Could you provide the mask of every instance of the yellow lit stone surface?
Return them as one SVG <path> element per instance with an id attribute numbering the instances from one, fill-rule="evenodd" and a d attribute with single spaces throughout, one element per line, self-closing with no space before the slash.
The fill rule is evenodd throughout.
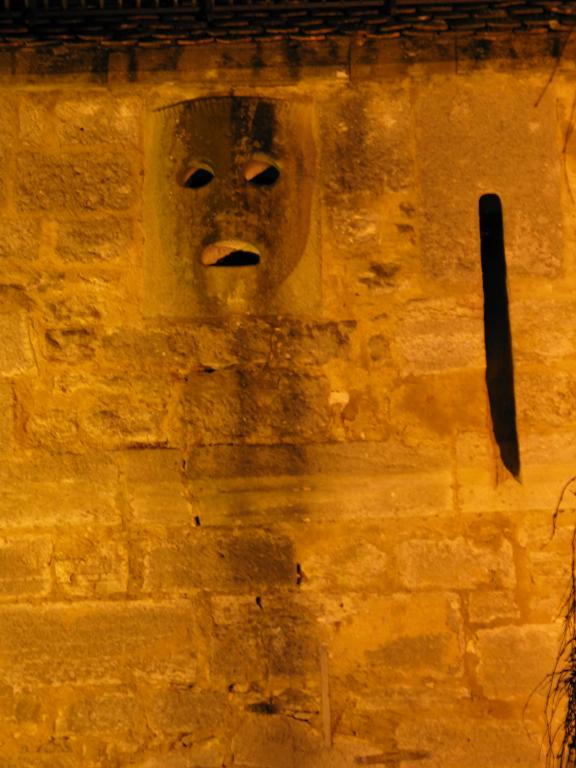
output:
<path id="1" fill-rule="evenodd" d="M 561 627 L 558 619 L 568 582 L 576 501 L 568 491 L 556 536 L 550 540 L 552 515 L 563 487 L 576 472 L 575 134 L 568 129 L 573 103 L 572 63 L 543 58 L 537 43 L 515 42 L 517 55 L 437 61 L 434 44 L 342 43 L 327 46 L 189 46 L 171 58 L 169 48 L 110 52 L 108 71 L 93 70 L 83 52 L 15 51 L 10 71 L 0 71 L 0 551 L 0 765 L 4 768 L 348 768 L 361 765 L 443 768 L 541 768 L 543 697 L 532 693 L 551 670 Z M 503 202 L 522 482 L 505 471 L 492 436 L 486 385 L 477 198 L 495 192 Z M 197 146 L 216 147 L 208 126 L 181 117 L 209 103 L 225 123 L 226 148 L 212 194 L 182 187 L 179 161 L 210 163 Z M 266 237 L 266 266 L 206 267 L 200 257 L 216 230 L 236 240 L 241 221 Z M 246 163 L 278 151 L 279 179 L 271 189 L 247 187 Z M 262 102 L 279 115 L 279 143 L 242 132 Z"/>

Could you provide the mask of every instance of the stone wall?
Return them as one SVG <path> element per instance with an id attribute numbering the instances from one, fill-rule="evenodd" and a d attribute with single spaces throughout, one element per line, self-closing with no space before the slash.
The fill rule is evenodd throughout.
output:
<path id="1" fill-rule="evenodd" d="M 541 764 L 545 675 L 551 671 L 561 628 L 557 620 L 570 567 L 571 493 L 551 542 L 551 516 L 564 486 L 575 473 L 576 328 L 574 66 L 522 50 L 515 56 L 441 56 L 431 45 L 414 51 L 376 44 L 347 50 L 343 43 L 290 55 L 281 46 L 125 52 L 101 53 L 6 52 L 0 60 L 0 375 L 1 493 L 0 514 L 0 763 L 5 768 L 350 768 L 360 764 L 417 768 L 535 768 Z M 311 182 L 309 237 L 283 286 L 238 298 L 235 290 L 251 269 L 222 271 L 210 288 L 213 306 L 196 299 L 194 279 L 182 293 L 157 211 L 169 220 L 172 191 L 163 200 L 153 179 L 163 152 L 154 123 L 169 105 L 229 93 L 307 106 L 311 165 L 297 170 Z M 478 200 L 485 193 L 497 193 L 503 202 L 522 481 L 507 474 L 494 443 L 486 393 Z"/>

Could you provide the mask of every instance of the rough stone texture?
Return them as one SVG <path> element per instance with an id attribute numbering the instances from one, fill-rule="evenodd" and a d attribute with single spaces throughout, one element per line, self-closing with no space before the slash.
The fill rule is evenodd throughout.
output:
<path id="1" fill-rule="evenodd" d="M 84 211 L 126 210 L 131 207 L 134 201 L 135 183 L 130 166 L 125 157 L 114 155 L 96 157 L 91 154 L 61 157 L 29 154 L 21 157 L 17 165 L 16 201 L 22 211 L 62 210 L 78 214 Z"/>
<path id="2" fill-rule="evenodd" d="M 43 538 L 26 538 L 0 541 L 0 595 L 4 598 L 16 599 L 25 597 L 46 595 L 50 589 L 51 582 L 49 566 L 52 553 L 51 541 L 47 536 Z"/>
<path id="3" fill-rule="evenodd" d="M 399 743 L 408 750 L 420 751 L 428 756 L 424 764 L 438 768 L 448 765 L 456 765 L 464 763 L 471 768 L 509 768 L 513 766 L 539 765 L 540 740 L 532 728 L 527 728 L 525 724 L 487 719 L 469 720 L 464 721 L 455 713 L 453 718 L 436 720 L 422 719 L 404 724 L 399 729 Z M 422 760 L 415 761 L 407 760 L 404 765 L 414 768 L 423 764 Z"/>
<path id="4" fill-rule="evenodd" d="M 543 699 L 531 694 L 553 667 L 576 521 L 575 476 L 576 229 L 572 54 L 549 60 L 544 40 L 512 61 L 480 47 L 455 60 L 466 44 L 404 39 L 400 48 L 366 39 L 349 46 L 205 46 L 183 50 L 100 51 L 101 59 L 66 48 L 0 54 L 0 265 L 0 765 L 5 768 L 352 768 L 361 765 L 455 768 L 540 768 Z M 230 91 L 257 101 L 305 104 L 308 153 L 291 153 L 289 132 L 277 187 L 255 190 L 243 175 L 252 146 L 238 128 L 233 152 L 205 189 L 177 188 L 178 200 L 191 216 L 172 226 L 178 173 L 155 185 L 151 160 L 174 170 L 174 146 L 193 162 L 194 132 L 155 145 L 153 128 L 171 106 L 221 96 L 241 114 L 247 99 L 230 100 Z M 234 221 L 243 223 L 244 202 L 274 194 L 250 210 L 250 220 L 266 233 L 270 200 L 283 201 L 282 183 L 290 169 L 306 182 L 310 234 L 300 266 L 287 276 L 271 251 L 268 275 L 283 284 L 244 302 L 241 290 L 264 279 L 260 267 L 214 270 L 166 257 L 166 253 L 194 254 L 207 237 L 200 196 L 213 195 L 212 213 L 228 232 L 218 195 L 227 184 L 222 167 L 235 174 Z M 478 197 L 495 191 L 503 200 L 521 473 L 519 482 L 502 467 L 486 394 L 482 288 L 478 232 Z M 200 275 L 217 311 L 211 311 L 194 279 L 180 292 L 178 273 Z M 328 687 L 332 714 L 328 735 L 322 693 Z M 159 203 L 168 226 L 150 230 Z M 294 231 L 278 251 L 291 262 L 290 248 Z M 563 490 L 554 538 L 550 522 Z"/>
<path id="5" fill-rule="evenodd" d="M 299 442 L 321 442 L 327 438 L 329 423 L 329 399 L 327 383 L 323 377 L 315 377 L 287 370 L 243 369 L 196 373 L 188 377 L 184 394 L 183 415 L 190 443 L 209 444 L 229 443 L 235 440 L 252 443 Z"/>
<path id="6" fill-rule="evenodd" d="M 418 96 L 418 155 L 420 159 L 420 195 L 422 207 L 423 268 L 435 279 L 452 282 L 471 282 L 478 285 L 480 271 L 478 201 L 481 194 L 497 193 L 503 201 L 505 235 L 511 274 L 552 278 L 560 274 L 562 267 L 562 240 L 560 195 L 561 167 L 556 148 L 554 101 L 549 92 L 540 99 L 541 88 L 534 86 L 528 78 L 509 80 L 507 75 L 494 75 L 489 82 L 480 75 L 459 86 L 445 78 L 436 78 Z M 529 190 L 534 179 L 541 179 L 537 196 L 531 196 Z M 501 129 L 504 124 L 514 124 L 514 129 L 508 132 Z"/>
<path id="7" fill-rule="evenodd" d="M 493 547 L 479 546 L 462 538 L 452 540 L 416 540 L 403 544 L 399 549 L 398 558 L 402 581 L 408 589 L 432 587 L 450 589 L 476 589 L 480 587 L 512 587 L 515 581 L 512 548 L 508 542 L 497 542 Z"/>
<path id="8" fill-rule="evenodd" d="M 6 681 L 18 685 L 59 683 L 78 684 L 100 682 L 134 682 L 140 679 L 189 683 L 195 679 L 195 654 L 192 633 L 194 618 L 190 605 L 140 602 L 131 606 L 118 603 L 70 605 L 56 604 L 39 608 L 28 605 L 3 607 L 0 613 L 1 640 L 0 651 Z"/>
<path id="9" fill-rule="evenodd" d="M 56 254 L 65 262 L 81 262 L 96 263 L 113 261 L 125 258 L 132 241 L 132 221 L 125 219 L 105 218 L 107 219 L 79 221 L 64 221 L 59 226 Z"/>
<path id="10" fill-rule="evenodd" d="M 485 361 L 483 340 L 482 309 L 478 296 L 474 294 L 458 304 L 455 300 L 441 301 L 418 301 L 408 304 L 403 311 L 395 341 L 402 356 L 406 361 L 404 367 L 407 373 L 428 372 L 439 370 L 444 371 L 451 368 L 482 367 Z"/>
<path id="11" fill-rule="evenodd" d="M 477 649 L 479 658 L 478 671 L 478 679 L 486 696 L 493 699 L 522 699 L 525 695 L 526 690 L 534 691 L 540 688 L 540 693 L 545 688 L 545 677 L 553 667 L 558 640 L 558 626 L 528 626 L 518 627 L 512 626 L 478 631 Z"/>
<path id="12" fill-rule="evenodd" d="M 54 555 L 54 573 L 57 584 L 65 595 L 81 597 L 100 597 L 126 594 L 128 579 L 128 560 L 127 547 L 120 534 L 112 529 L 103 529 L 103 531 L 88 531 L 84 530 L 80 533 L 70 533 L 57 540 Z"/>
<path id="13" fill-rule="evenodd" d="M 9 377 L 35 372 L 35 362 L 30 340 L 27 314 L 20 310 L 15 310 L 9 313 L 0 313 L 0 337 L 2 341 L 0 348 L 0 376 Z"/>
<path id="14" fill-rule="evenodd" d="M 286 537 L 276 536 L 248 528 L 237 534 L 216 535 L 211 531 L 196 528 L 192 531 L 176 530 L 162 546 L 153 550 L 148 557 L 148 564 L 144 588 L 153 591 L 188 591 L 201 588 L 227 592 L 236 589 L 247 591 L 272 588 L 291 583 L 295 577 L 295 564 L 290 540 Z"/>

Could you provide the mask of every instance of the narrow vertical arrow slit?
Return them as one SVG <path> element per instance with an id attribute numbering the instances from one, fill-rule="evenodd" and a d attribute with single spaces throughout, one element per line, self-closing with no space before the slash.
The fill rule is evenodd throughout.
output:
<path id="1" fill-rule="evenodd" d="M 518 479 L 520 472 L 520 461 L 516 419 L 512 349 L 507 288 L 502 205 L 499 196 L 487 193 L 480 198 L 479 207 L 484 304 L 484 322 L 486 365 L 486 379 L 493 431 L 503 464 Z"/>

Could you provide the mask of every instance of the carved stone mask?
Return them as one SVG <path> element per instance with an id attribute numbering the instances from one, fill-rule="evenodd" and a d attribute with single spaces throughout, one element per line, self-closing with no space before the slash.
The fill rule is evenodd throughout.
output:
<path id="1" fill-rule="evenodd" d="M 238 97 L 213 97 L 183 102 L 156 113 L 153 159 L 150 170 L 154 207 L 146 212 L 155 218 L 155 249 L 165 264 L 165 276 L 155 269 L 156 279 L 170 283 L 166 288 L 180 306 L 190 301 L 202 310 L 262 311 L 301 259 L 307 244 L 310 225 L 314 160 L 311 119 L 308 105 L 263 99 Z"/>

